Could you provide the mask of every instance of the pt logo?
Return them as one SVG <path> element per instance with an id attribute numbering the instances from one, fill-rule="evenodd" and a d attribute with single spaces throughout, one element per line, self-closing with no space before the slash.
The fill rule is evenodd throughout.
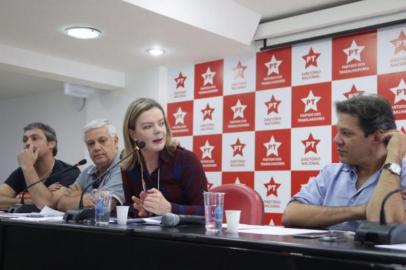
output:
<path id="1" fill-rule="evenodd" d="M 271 136 L 270 140 L 268 142 L 264 143 L 265 149 L 266 147 L 266 156 L 269 157 L 272 155 L 275 156 L 279 156 L 278 152 L 278 148 L 280 147 L 282 143 L 278 142 L 274 139 L 274 136 Z"/>
<path id="2" fill-rule="evenodd" d="M 404 80 L 402 79 L 401 79 L 398 86 L 391 88 L 390 87 L 390 91 L 395 95 L 395 98 L 394 103 L 396 104 L 402 101 L 405 101 L 406 99 L 406 85 Z"/>
<path id="3" fill-rule="evenodd" d="M 320 100 L 322 98 L 318 96 L 314 96 L 312 90 L 310 90 L 307 97 L 301 99 L 301 101 L 305 104 L 305 108 L 304 111 L 307 112 L 311 110 L 318 112 L 317 111 L 317 104 Z"/>
<path id="4" fill-rule="evenodd" d="M 187 78 L 187 76 L 184 76 L 181 71 L 178 76 L 174 79 L 176 83 L 176 89 L 181 88 L 179 87 L 184 88 L 185 86 L 185 81 Z"/>
<path id="5" fill-rule="evenodd" d="M 278 109 L 281 102 L 282 101 L 278 100 L 272 95 L 271 99 L 268 101 L 264 103 L 266 105 L 267 109 L 267 113 L 268 115 L 272 113 L 272 112 L 279 113 Z"/>
<path id="6" fill-rule="evenodd" d="M 317 67 L 317 59 L 319 58 L 320 54 L 321 53 L 318 53 L 314 52 L 313 48 L 311 47 L 307 55 L 302 56 L 305 62 L 305 69 L 306 69 L 311 66 Z"/>
<path id="7" fill-rule="evenodd" d="M 365 92 L 366 91 L 358 90 L 354 84 L 353 84 L 350 91 L 343 93 L 343 94 L 347 99 L 351 99 L 350 98 L 363 95 Z"/>
<path id="8" fill-rule="evenodd" d="M 343 51 L 347 56 L 347 60 L 346 62 L 347 64 L 355 60 L 356 61 L 360 62 L 361 60 L 361 52 L 364 50 L 365 46 L 358 46 L 354 39 L 353 40 L 350 47 L 343 49 Z"/>
<path id="9" fill-rule="evenodd" d="M 184 124 L 184 119 L 187 113 L 182 111 L 181 107 L 179 107 L 177 112 L 173 114 L 175 118 L 175 125 L 180 125 Z"/>
<path id="10" fill-rule="evenodd" d="M 277 60 L 275 56 L 276 55 L 272 55 L 272 56 L 269 62 L 266 62 L 265 65 L 267 69 L 267 76 L 269 76 L 273 74 L 279 74 L 279 67 L 282 62 L 281 60 Z"/>
<path id="11" fill-rule="evenodd" d="M 237 118 L 244 119 L 244 110 L 246 109 L 247 105 L 243 105 L 239 99 L 238 99 L 236 104 L 235 105 L 231 107 L 231 109 L 233 112 L 233 119 L 239 119 Z"/>
<path id="12" fill-rule="evenodd" d="M 394 54 L 396 54 L 402 51 L 406 51 L 406 36 L 403 30 L 400 33 L 398 38 L 390 41 L 394 46 L 395 48 Z"/>
<path id="13" fill-rule="evenodd" d="M 307 154 L 309 152 L 313 152 L 317 154 L 317 145 L 319 144 L 320 140 L 314 138 L 312 134 L 311 132 L 306 140 L 302 140 L 302 144 L 305 146 L 305 154 Z"/>
<path id="14" fill-rule="evenodd" d="M 214 146 L 210 145 L 209 141 L 207 139 L 204 145 L 200 147 L 200 149 L 202 153 L 202 159 L 212 159 L 212 151 L 214 150 Z"/>
<path id="15" fill-rule="evenodd" d="M 239 138 L 238 137 L 236 141 L 233 145 L 232 143 L 231 146 L 233 150 L 233 157 L 237 155 L 243 156 L 243 149 L 244 149 L 246 144 L 241 143 Z"/>
<path id="16" fill-rule="evenodd" d="M 244 73 L 247 67 L 248 66 L 243 65 L 240 60 L 239 62 L 238 60 L 238 64 L 233 69 L 234 73 L 234 77 L 235 81 L 237 79 L 244 79 Z"/>
<path id="17" fill-rule="evenodd" d="M 213 85 L 214 84 L 213 79 L 214 81 L 214 77 L 216 73 L 216 72 L 211 71 L 210 67 L 208 67 L 205 74 L 204 72 L 202 75 L 204 82 L 203 81 L 204 86 L 208 85 L 209 84 Z"/>
<path id="18" fill-rule="evenodd" d="M 215 109 L 211 107 L 209 107 L 211 106 L 207 103 L 206 107 L 203 109 L 201 111 L 203 115 L 203 121 L 208 120 L 213 120 L 212 117 L 212 113 L 213 113 Z"/>
<path id="19" fill-rule="evenodd" d="M 278 197 L 278 190 L 281 185 L 275 181 L 273 177 L 272 177 L 268 183 L 264 184 L 265 187 L 267 192 L 266 195 L 267 197 L 272 195 L 273 196 Z"/>

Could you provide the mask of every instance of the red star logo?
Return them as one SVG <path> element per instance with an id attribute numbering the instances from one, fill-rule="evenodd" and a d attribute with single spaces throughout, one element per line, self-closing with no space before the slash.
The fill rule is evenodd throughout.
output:
<path id="1" fill-rule="evenodd" d="M 356 96 L 360 96 L 364 94 L 365 92 L 366 91 L 358 90 L 355 86 L 354 84 L 351 88 L 352 89 L 348 92 L 345 92 L 343 95 L 348 99 L 349 99 Z"/>
<path id="2" fill-rule="evenodd" d="M 264 103 L 267 107 L 267 113 L 268 115 L 272 112 L 278 113 L 278 108 L 281 102 L 280 100 L 276 100 L 276 99 L 273 94 L 271 98 L 269 101 L 268 101 Z"/>
<path id="3" fill-rule="evenodd" d="M 203 109 L 201 111 L 203 115 L 203 121 L 207 119 L 212 120 L 212 114 L 215 109 L 210 107 L 211 106 L 207 103 L 206 107 Z"/>
<path id="4" fill-rule="evenodd" d="M 320 55 L 320 53 L 317 53 L 313 51 L 312 47 L 311 47 L 307 55 L 302 56 L 302 57 L 305 61 L 305 68 L 309 68 L 307 67 L 312 66 L 317 67 L 317 60 Z"/>
<path id="5" fill-rule="evenodd" d="M 178 76 L 179 77 L 177 77 L 174 79 L 176 83 L 176 89 L 178 89 L 180 87 L 184 88 L 185 87 L 184 85 L 185 81 L 187 78 L 187 76 L 184 76 L 181 71 Z"/>
<path id="6" fill-rule="evenodd" d="M 234 79 L 235 79 L 239 78 L 244 79 L 244 72 L 247 67 L 247 66 L 242 65 L 240 61 L 238 61 L 237 67 L 233 68 L 234 74 Z"/>
<path id="7" fill-rule="evenodd" d="M 302 141 L 305 147 L 305 154 L 309 153 L 307 152 L 312 152 L 317 153 L 317 145 L 319 144 L 320 140 L 314 139 L 313 135 L 310 133 L 307 139 Z"/>
<path id="8" fill-rule="evenodd" d="M 401 51 L 406 51 L 406 36 L 402 29 L 402 31 L 400 33 L 398 38 L 390 41 L 395 47 L 395 50 L 394 54 L 396 54 L 400 52 Z"/>
<path id="9" fill-rule="evenodd" d="M 233 157 L 237 155 L 243 156 L 243 150 L 245 146 L 245 144 L 242 144 L 239 139 L 238 137 L 235 144 L 231 144 L 231 146 L 233 149 Z"/>
<path id="10" fill-rule="evenodd" d="M 272 177 L 268 183 L 264 184 L 264 185 L 266 188 L 267 192 L 266 196 L 268 197 L 268 196 L 272 195 L 277 197 L 278 195 L 278 190 L 281 184 L 275 182 L 274 178 Z"/>

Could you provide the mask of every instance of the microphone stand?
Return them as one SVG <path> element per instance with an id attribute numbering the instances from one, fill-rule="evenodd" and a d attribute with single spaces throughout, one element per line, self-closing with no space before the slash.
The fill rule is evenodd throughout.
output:
<path id="1" fill-rule="evenodd" d="M 145 143 L 136 141 L 135 150 L 131 152 L 114 164 L 108 169 L 96 178 L 96 180 L 87 185 L 83 190 L 80 197 L 79 202 L 78 208 L 74 209 L 70 209 L 65 212 L 63 218 L 65 222 L 71 222 L 78 223 L 82 221 L 87 219 L 91 219 L 95 217 L 95 208 L 83 208 L 83 197 L 86 191 L 94 184 L 98 183 L 108 173 L 122 162 L 134 154 L 134 152 L 138 153 L 144 146 L 145 148 Z"/>
<path id="2" fill-rule="evenodd" d="M 357 228 L 354 240 L 366 245 L 371 244 L 391 244 L 406 243 L 406 224 L 387 224 L 386 220 L 385 211 L 384 207 L 387 201 L 392 195 L 402 191 L 406 189 L 406 187 L 400 187 L 388 193 L 384 198 L 381 205 L 380 214 L 380 222 L 371 222 L 365 221 Z"/>

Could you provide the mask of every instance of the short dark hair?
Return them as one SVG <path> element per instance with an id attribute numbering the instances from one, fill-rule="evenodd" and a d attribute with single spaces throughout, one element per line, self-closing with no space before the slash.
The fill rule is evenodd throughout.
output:
<path id="1" fill-rule="evenodd" d="M 54 141 L 55 142 L 55 146 L 53 149 L 53 156 L 56 156 L 58 150 L 57 147 L 57 137 L 54 129 L 48 125 L 45 124 L 40 122 L 34 122 L 29 124 L 24 127 L 24 132 L 34 129 L 39 129 L 43 131 L 46 138 L 48 142 Z"/>
<path id="2" fill-rule="evenodd" d="M 393 111 L 391 105 L 384 97 L 375 95 L 368 95 L 362 96 L 362 95 L 351 98 L 347 100 L 335 102 L 337 113 L 345 113 L 349 114 L 358 118 L 358 122 L 360 127 L 363 131 L 365 136 L 366 137 L 374 132 L 379 129 L 387 130 L 396 129 L 396 125 L 394 116 Z"/>

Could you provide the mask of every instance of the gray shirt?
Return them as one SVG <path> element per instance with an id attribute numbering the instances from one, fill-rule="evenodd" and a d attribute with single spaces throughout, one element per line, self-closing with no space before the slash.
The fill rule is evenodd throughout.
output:
<path id="1" fill-rule="evenodd" d="M 118 153 L 108 169 L 106 174 L 99 180 L 100 182 L 97 188 L 102 188 L 111 192 L 112 193 L 112 197 L 116 199 L 122 205 L 124 201 L 124 193 L 123 189 L 121 171 L 120 166 L 116 163 L 120 161 L 120 157 L 119 153 Z M 91 165 L 82 171 L 76 181 L 80 186 L 82 190 L 92 183 L 94 183 L 97 178 L 97 170 L 95 165 Z M 92 189 L 90 186 L 90 190 Z"/>

